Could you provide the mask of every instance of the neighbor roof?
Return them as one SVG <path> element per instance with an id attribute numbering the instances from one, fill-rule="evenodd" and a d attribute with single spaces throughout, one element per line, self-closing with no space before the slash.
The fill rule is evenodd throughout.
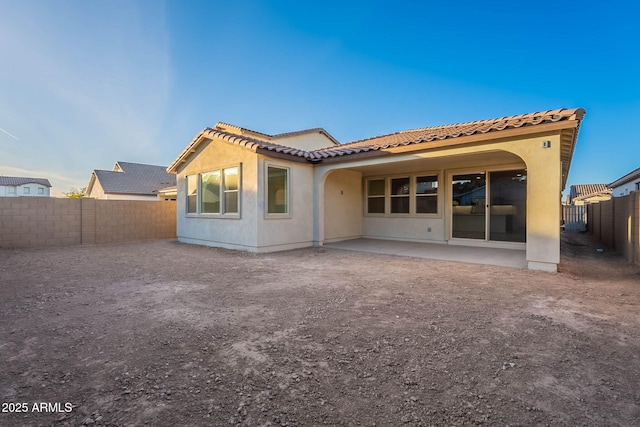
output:
<path id="1" fill-rule="evenodd" d="M 576 129 L 567 139 L 567 147 L 563 152 L 563 172 L 566 179 L 579 124 L 585 113 L 585 109 L 559 109 L 487 120 L 415 129 L 374 137 L 337 146 L 308 151 L 290 147 L 275 143 L 258 132 L 251 131 L 251 135 L 228 132 L 224 126 L 233 126 L 219 123 L 219 129 L 206 128 L 199 133 L 166 170 L 175 174 L 179 165 L 187 160 L 204 140 L 218 139 L 265 155 L 277 157 L 286 156 L 292 160 L 305 161 L 316 163 L 326 159 L 344 157 L 346 161 L 352 155 L 372 151 L 378 151 L 397 147 L 421 144 L 425 148 L 439 146 L 438 141 L 452 140 L 447 145 L 456 143 L 456 139 L 475 135 L 492 134 L 513 129 L 526 128 L 559 122 L 568 122 L 565 127 Z"/>
<path id="2" fill-rule="evenodd" d="M 165 166 L 161 166 L 117 161 L 113 169 L 117 171 L 94 170 L 89 184 L 87 190 L 87 194 L 90 194 L 94 182 L 97 178 L 105 193 L 148 195 L 154 195 L 157 190 L 166 187 L 176 185 L 176 176 L 172 174 L 167 173 Z"/>
<path id="3" fill-rule="evenodd" d="M 570 200 L 578 200 L 601 194 L 611 194 L 612 190 L 608 188 L 606 184 L 579 184 L 570 186 Z"/>
<path id="4" fill-rule="evenodd" d="M 52 187 L 48 179 L 42 178 L 17 177 L 0 176 L 0 185 L 17 186 L 31 183 L 38 184 L 48 187 Z"/>
<path id="5" fill-rule="evenodd" d="M 640 168 L 637 169 L 627 174 L 615 181 L 608 185 L 609 187 L 614 188 L 634 180 L 638 178 L 640 178 Z"/>

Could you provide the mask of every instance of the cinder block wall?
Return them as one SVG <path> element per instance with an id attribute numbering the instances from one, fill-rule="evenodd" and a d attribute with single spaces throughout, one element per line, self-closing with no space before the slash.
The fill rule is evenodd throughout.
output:
<path id="1" fill-rule="evenodd" d="M 135 201 L 20 197 L 16 198 L 0 197 L 0 248 L 28 248 L 124 242 L 128 241 L 175 238 L 176 234 L 176 203 L 172 201 Z"/>
<path id="2" fill-rule="evenodd" d="M 636 191 L 626 196 L 613 198 L 609 200 L 590 205 L 588 210 L 589 226 L 589 231 L 594 237 L 598 241 L 617 251 L 630 262 L 640 265 L 640 192 Z"/>

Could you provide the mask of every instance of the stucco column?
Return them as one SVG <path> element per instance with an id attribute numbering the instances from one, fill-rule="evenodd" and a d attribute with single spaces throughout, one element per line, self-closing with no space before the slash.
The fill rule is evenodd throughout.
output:
<path id="1" fill-rule="evenodd" d="M 313 171 L 314 176 L 313 177 L 313 246 L 323 246 L 324 240 L 324 176 L 326 172 L 326 167 L 316 166 Z"/>
<path id="2" fill-rule="evenodd" d="M 560 144 L 559 137 L 555 135 L 534 140 L 525 147 L 519 154 L 525 161 L 527 165 L 527 245 L 526 256 L 529 269 L 548 271 L 553 272 L 557 271 L 557 265 L 560 261 L 560 235 L 562 168 L 560 157 Z M 550 147 L 543 146 L 543 141 L 550 141 Z"/>

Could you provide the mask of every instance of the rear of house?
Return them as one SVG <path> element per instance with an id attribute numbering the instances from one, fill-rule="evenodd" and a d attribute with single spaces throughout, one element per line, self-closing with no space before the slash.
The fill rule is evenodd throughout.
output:
<path id="1" fill-rule="evenodd" d="M 322 128 L 272 136 L 220 123 L 199 133 L 167 170 L 177 174 L 178 204 L 178 239 L 185 242 L 260 252 L 306 247 L 360 237 L 471 246 L 507 248 L 525 251 L 529 268 L 555 272 L 559 259 L 560 222 L 561 218 L 560 195 L 565 185 L 580 123 L 584 114 L 582 109 L 556 110 L 460 124 L 410 130 L 340 145 Z"/>

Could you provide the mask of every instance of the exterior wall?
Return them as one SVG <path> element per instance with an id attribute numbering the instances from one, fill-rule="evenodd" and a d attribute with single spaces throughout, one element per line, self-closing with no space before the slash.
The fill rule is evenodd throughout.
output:
<path id="1" fill-rule="evenodd" d="M 593 235 L 594 239 L 617 251 L 630 262 L 640 265 L 640 191 L 635 191 L 626 196 L 615 197 L 608 201 L 588 205 L 588 222 L 589 232 Z"/>
<path id="2" fill-rule="evenodd" d="M 109 200 L 128 200 L 151 201 L 157 201 L 161 200 L 164 201 L 164 199 L 159 199 L 158 195 L 155 194 L 151 195 L 119 194 L 117 193 L 105 193 L 98 179 L 95 179 L 90 193 L 85 196 L 96 199 Z"/>
<path id="3" fill-rule="evenodd" d="M 591 203 L 597 203 L 603 201 L 610 200 L 612 196 L 599 195 L 595 195 L 597 196 L 594 196 L 579 200 L 574 200 L 573 203 L 574 205 L 579 206 Z"/>
<path id="4" fill-rule="evenodd" d="M 348 239 L 361 237 L 362 233 L 363 211 L 363 200 L 362 173 L 348 170 L 338 170 L 332 172 L 327 176 L 324 187 L 325 204 L 324 202 L 325 242 L 334 242 Z"/>
<path id="5" fill-rule="evenodd" d="M 305 134 L 293 136 L 286 138 L 282 138 L 274 139 L 273 142 L 284 145 L 288 147 L 291 147 L 309 151 L 324 148 L 330 147 L 335 145 L 332 140 L 331 140 L 323 134 L 319 133 L 312 133 L 308 134 Z"/>
<path id="6" fill-rule="evenodd" d="M 314 208 L 311 202 L 313 195 L 313 166 L 309 164 L 268 158 L 261 155 L 259 159 L 258 192 L 258 201 L 256 221 L 258 238 L 258 251 L 263 252 L 282 250 L 313 246 L 313 228 Z M 266 212 L 266 175 L 267 165 L 289 168 L 289 207 L 290 211 L 288 216 L 278 217 L 267 217 Z"/>
<path id="7" fill-rule="evenodd" d="M 0 198 L 0 248 L 29 248 L 91 244 L 113 243 L 139 240 L 175 238 L 175 202 L 152 203 L 141 201 L 109 201 L 89 199 L 33 198 Z"/>
<path id="8" fill-rule="evenodd" d="M 177 201 L 177 235 L 179 241 L 210 246 L 253 251 L 258 251 L 258 234 L 257 229 L 258 207 L 258 156 L 253 152 L 246 149 L 222 142 L 208 142 L 201 145 L 195 154 L 191 156 L 189 161 L 178 168 L 177 179 L 178 196 Z M 186 214 L 186 176 L 232 166 L 241 164 L 240 195 L 240 214 L 238 218 L 224 218 L 219 216 L 190 214 Z"/>
<path id="9" fill-rule="evenodd" d="M 10 193 L 10 186 L 0 186 L 0 197 L 50 197 L 50 188 L 41 184 L 33 183 L 26 184 L 15 186 L 16 193 Z M 28 188 L 29 193 L 25 195 L 24 188 Z M 38 190 L 42 188 L 43 194 L 39 194 Z"/>
<path id="10" fill-rule="evenodd" d="M 640 183 L 640 176 L 639 178 L 624 184 L 620 186 L 616 187 L 613 188 L 613 196 L 616 197 L 624 196 L 629 194 L 633 191 L 636 191 L 638 183 Z"/>

